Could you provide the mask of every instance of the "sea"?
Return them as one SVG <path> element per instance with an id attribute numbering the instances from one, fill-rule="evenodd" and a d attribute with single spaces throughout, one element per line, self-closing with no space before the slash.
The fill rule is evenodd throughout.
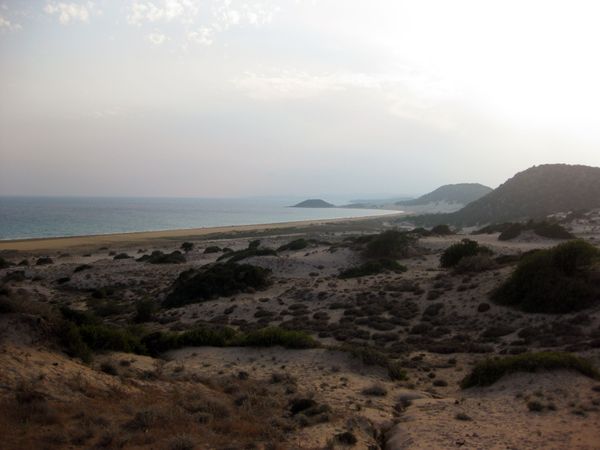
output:
<path id="1" fill-rule="evenodd" d="M 145 198 L 69 197 L 0 197 L 0 240 L 96 235 L 145 231 L 152 231 L 289 222 L 294 221 L 376 216 L 399 212 L 373 209 L 343 208 L 294 208 L 289 206 L 296 203 L 299 199 L 273 198 L 229 198 L 225 199 L 195 198 Z"/>

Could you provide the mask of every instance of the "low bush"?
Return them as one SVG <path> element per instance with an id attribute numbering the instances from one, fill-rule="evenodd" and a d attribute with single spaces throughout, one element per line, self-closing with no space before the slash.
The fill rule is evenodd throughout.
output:
<path id="1" fill-rule="evenodd" d="M 442 267 L 447 268 L 454 267 L 464 258 L 479 255 L 491 255 L 492 251 L 488 248 L 480 245 L 475 241 L 468 239 L 463 239 L 460 243 L 456 243 L 447 248 L 442 254 L 440 258 L 440 263 Z"/>
<path id="2" fill-rule="evenodd" d="M 145 255 L 137 259 L 138 262 L 147 262 L 153 264 L 176 264 L 185 263 L 186 259 L 184 255 L 179 251 L 173 251 L 172 253 L 166 254 L 161 251 L 154 251 L 149 255 Z"/>
<path id="3" fill-rule="evenodd" d="M 288 330 L 276 327 L 268 327 L 246 333 L 241 335 L 233 341 L 234 345 L 258 347 L 282 346 L 291 349 L 304 349 L 317 347 L 318 343 L 308 334 L 300 331 Z"/>
<path id="4" fill-rule="evenodd" d="M 244 259 L 252 257 L 263 256 L 272 256 L 277 255 L 277 251 L 269 248 L 259 248 L 256 242 L 260 243 L 260 241 L 252 241 L 247 249 L 237 251 L 227 252 L 220 256 L 216 261 L 221 261 L 226 260 L 229 262 L 238 262 Z"/>
<path id="5" fill-rule="evenodd" d="M 163 306 L 168 308 L 208 300 L 222 296 L 229 296 L 252 289 L 263 289 L 270 285 L 270 270 L 246 264 L 237 264 L 228 262 L 224 264 L 214 264 L 199 270 L 192 269 L 182 272 L 171 287 L 171 291 L 163 302 Z"/>
<path id="6" fill-rule="evenodd" d="M 564 313 L 580 310 L 587 307 L 600 300 L 600 288 L 598 268 L 594 266 L 600 257 L 600 251 L 592 245 L 580 240 L 574 240 L 546 250 L 540 250 L 523 257 L 509 278 L 497 289 L 492 293 L 492 299 L 498 303 L 517 307 L 527 312 L 550 313 Z"/>
<path id="7" fill-rule="evenodd" d="M 66 306 L 62 306 L 59 310 L 61 314 L 64 319 L 77 325 L 92 324 L 99 324 L 101 320 L 89 311 L 85 311 L 75 310 L 70 308 Z"/>
<path id="8" fill-rule="evenodd" d="M 80 358 L 83 362 L 88 363 L 92 361 L 92 353 L 90 348 L 84 341 L 80 333 L 78 326 L 72 322 L 66 320 L 60 324 L 57 330 L 57 335 L 61 345 L 65 348 L 65 352 L 71 357 Z"/>
<path id="9" fill-rule="evenodd" d="M 476 254 L 478 255 L 469 256 L 461 258 L 458 263 L 455 267 L 456 272 L 461 273 L 466 273 L 481 272 L 493 269 L 497 267 L 496 261 L 488 254 Z"/>
<path id="10" fill-rule="evenodd" d="M 83 325 L 78 328 L 83 341 L 91 350 L 98 351 L 117 351 L 129 353 L 134 353 L 145 354 L 146 350 L 142 344 L 140 336 L 127 329 L 100 324 L 98 325 Z"/>
<path id="11" fill-rule="evenodd" d="M 38 266 L 43 265 L 47 265 L 52 264 L 55 262 L 49 257 L 39 257 L 36 261 L 36 265 Z"/>
<path id="12" fill-rule="evenodd" d="M 227 327 L 197 327 L 193 329 L 182 333 L 177 336 L 177 345 L 180 347 L 195 347 L 206 346 L 221 347 L 230 346 L 232 341 L 237 335 L 236 331 Z"/>
<path id="13" fill-rule="evenodd" d="M 194 248 L 194 244 L 190 242 L 183 242 L 180 247 L 185 253 L 188 253 L 190 251 Z"/>
<path id="14" fill-rule="evenodd" d="M 540 352 L 538 353 L 524 353 L 517 355 L 500 358 L 488 359 L 478 363 L 466 377 L 461 381 L 461 387 L 464 389 L 475 386 L 487 386 L 494 383 L 507 374 L 518 372 L 532 372 L 565 369 L 573 370 L 594 379 L 600 379 L 600 374 L 596 368 L 588 361 L 573 354 L 561 352 Z"/>
<path id="15" fill-rule="evenodd" d="M 533 229 L 536 234 L 540 236 L 552 239 L 562 239 L 566 240 L 575 238 L 575 236 L 568 231 L 563 227 L 557 223 L 552 223 L 544 221 L 543 222 L 536 224 Z"/>
<path id="16" fill-rule="evenodd" d="M 207 254 L 217 253 L 221 251 L 221 248 L 217 246 L 209 246 L 205 248 L 204 253 Z"/>
<path id="17" fill-rule="evenodd" d="M 504 241 L 511 240 L 517 237 L 522 233 L 523 229 L 523 225 L 518 223 L 512 224 L 507 224 L 507 226 L 500 234 L 498 238 L 500 241 Z"/>
<path id="18" fill-rule="evenodd" d="M 415 241 L 415 237 L 409 233 L 406 233 L 395 230 L 389 230 L 370 238 L 367 243 L 364 252 L 365 257 L 372 259 L 395 259 L 404 258 L 410 256 L 412 243 L 413 245 Z"/>
<path id="19" fill-rule="evenodd" d="M 383 272 L 390 271 L 398 273 L 403 272 L 407 270 L 405 266 L 399 264 L 397 261 L 389 259 L 382 259 L 378 260 L 368 261 L 358 266 L 346 269 L 340 272 L 338 276 L 342 279 L 354 278 L 378 274 Z"/>
<path id="20" fill-rule="evenodd" d="M 378 366 L 387 369 L 390 379 L 399 381 L 407 379 L 407 375 L 399 362 L 393 361 L 385 354 L 378 350 L 372 347 L 366 346 L 344 345 L 338 349 L 349 353 L 354 357 L 361 360 L 362 363 L 369 366 Z"/>
<path id="21" fill-rule="evenodd" d="M 290 251 L 288 250 L 295 251 L 304 249 L 308 247 L 309 243 L 306 239 L 302 238 L 300 238 L 292 241 L 279 247 L 276 251 Z"/>
<path id="22" fill-rule="evenodd" d="M 245 346 L 252 347 L 264 347 L 281 346 L 291 349 L 304 349 L 317 347 L 318 343 L 309 335 L 303 332 L 287 330 L 276 327 L 270 327 L 252 331 L 247 333 L 238 332 L 228 327 L 199 327 L 181 333 L 161 332 L 154 332 L 143 337 L 141 342 L 150 355 L 155 356 L 170 350 L 186 347 L 198 347 L 202 346 L 223 347 Z"/>
<path id="23" fill-rule="evenodd" d="M 8 261 L 6 260 L 2 257 L 0 257 L 0 269 L 4 269 L 10 267 L 12 264 Z"/>
<path id="24" fill-rule="evenodd" d="M 152 320 L 158 308 L 157 302 L 150 300 L 141 300 L 136 303 L 136 313 L 134 317 L 134 322 L 141 323 L 148 322 Z"/>
<path id="25" fill-rule="evenodd" d="M 86 270 L 92 269 L 93 266 L 86 264 L 83 264 L 76 266 L 73 272 L 76 273 Z"/>
<path id="26" fill-rule="evenodd" d="M 575 237 L 558 223 L 546 221 L 537 222 L 532 221 L 525 223 L 504 224 L 504 228 L 498 238 L 499 240 L 504 241 L 513 239 L 519 236 L 526 231 L 532 231 L 539 236 L 551 239 L 572 239 Z"/>
<path id="27" fill-rule="evenodd" d="M 431 233 L 435 235 L 445 236 L 454 234 L 453 232 L 448 225 L 442 224 L 434 226 L 431 230 Z"/>

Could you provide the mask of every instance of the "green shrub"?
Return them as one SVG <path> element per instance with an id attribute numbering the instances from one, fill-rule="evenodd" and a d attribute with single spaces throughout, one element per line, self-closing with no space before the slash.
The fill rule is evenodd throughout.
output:
<path id="1" fill-rule="evenodd" d="M 342 347 L 340 350 L 349 352 L 354 358 L 360 359 L 363 364 L 368 365 L 375 365 L 379 366 L 386 367 L 388 363 L 388 358 L 385 354 L 378 350 L 372 347 L 366 346 L 352 346 L 348 345 Z"/>
<path id="2" fill-rule="evenodd" d="M 86 264 L 81 264 L 76 267 L 73 272 L 76 273 L 86 270 L 92 269 L 93 267 L 93 266 Z"/>
<path id="3" fill-rule="evenodd" d="M 182 272 L 172 286 L 171 291 L 163 303 L 163 307 L 176 307 L 192 303 L 209 300 L 222 296 L 229 296 L 252 289 L 265 289 L 270 283 L 270 270 L 246 264 L 228 263 L 222 264 L 214 264 L 200 270 L 192 269 Z"/>
<path id="4" fill-rule="evenodd" d="M 0 314 L 8 314 L 17 312 L 18 310 L 13 300 L 3 296 L 0 296 Z"/>
<path id="5" fill-rule="evenodd" d="M 194 244 L 190 242 L 183 242 L 180 247 L 185 253 L 188 253 L 190 251 L 194 248 Z"/>
<path id="6" fill-rule="evenodd" d="M 345 345 L 339 348 L 342 351 L 348 352 L 355 358 L 359 359 L 364 364 L 368 366 L 378 366 L 387 369 L 390 379 L 395 380 L 403 380 L 407 379 L 407 374 L 402 368 L 399 362 L 391 361 L 386 354 L 372 347 L 364 346 Z"/>
<path id="7" fill-rule="evenodd" d="M 221 248 L 217 246 L 208 246 L 210 247 L 206 247 L 204 251 L 205 254 L 217 253 L 221 251 Z"/>
<path id="8" fill-rule="evenodd" d="M 12 264 L 8 261 L 6 260 L 2 257 L 0 257 L 0 269 L 4 269 L 10 267 Z"/>
<path id="9" fill-rule="evenodd" d="M 65 320 L 58 328 L 57 333 L 60 343 L 64 346 L 66 354 L 72 357 L 79 358 L 85 363 L 91 362 L 92 358 L 92 353 L 90 348 L 84 341 L 80 333 L 78 326 L 71 322 Z"/>
<path id="10" fill-rule="evenodd" d="M 292 251 L 296 251 L 304 249 L 308 247 L 309 243 L 306 239 L 302 238 L 300 238 L 292 241 L 279 247 L 276 251 L 286 251 L 290 250 Z"/>
<path id="11" fill-rule="evenodd" d="M 540 236 L 552 239 L 574 239 L 574 236 L 558 223 L 552 223 L 545 221 L 534 225 L 533 229 L 536 234 Z"/>
<path id="12" fill-rule="evenodd" d="M 204 346 L 223 347 L 229 345 L 231 341 L 236 335 L 235 330 L 227 327 L 198 327 L 191 330 L 183 332 L 177 336 L 177 344 L 179 347 Z"/>
<path id="13" fill-rule="evenodd" d="M 493 269 L 497 267 L 496 261 L 488 254 L 476 254 L 478 255 L 469 256 L 461 258 L 455 268 L 456 273 L 472 273 L 481 272 Z"/>
<path id="14" fill-rule="evenodd" d="M 544 406 L 540 401 L 536 400 L 532 400 L 527 403 L 528 410 L 534 412 L 540 412 L 544 410 Z"/>
<path id="15" fill-rule="evenodd" d="M 303 332 L 288 330 L 276 327 L 269 327 L 245 333 L 239 332 L 227 327 L 198 327 L 180 334 L 175 333 L 155 332 L 147 335 L 142 338 L 141 342 L 150 355 L 156 356 L 167 351 L 187 347 L 198 347 L 202 346 L 223 347 L 243 346 L 262 347 L 281 346 L 291 349 L 304 349 L 318 347 L 318 343 L 309 335 Z"/>
<path id="16" fill-rule="evenodd" d="M 523 225 L 519 223 L 508 224 L 508 225 L 500 234 L 498 238 L 501 241 L 505 241 L 513 239 L 519 236 L 523 230 Z"/>
<path id="17" fill-rule="evenodd" d="M 399 264 L 397 261 L 388 259 L 382 259 L 380 260 L 368 261 L 356 267 L 346 269 L 340 272 L 339 278 L 344 279 L 373 275 L 387 271 L 392 271 L 398 273 L 403 272 L 407 270 L 405 266 Z"/>
<path id="18" fill-rule="evenodd" d="M 146 349 L 142 345 L 140 337 L 133 333 L 127 329 L 100 324 L 101 325 L 83 325 L 78 328 L 83 341 L 91 350 L 98 351 L 117 351 L 129 353 L 137 353 L 142 354 L 146 353 Z"/>
<path id="19" fill-rule="evenodd" d="M 59 310 L 61 314 L 64 319 L 77 325 L 90 324 L 96 324 L 100 323 L 100 319 L 91 312 L 87 311 L 74 310 L 66 306 L 61 306 Z"/>
<path id="20" fill-rule="evenodd" d="M 252 257 L 263 256 L 273 256 L 278 254 L 275 250 L 268 248 L 257 248 L 253 247 L 242 250 L 229 252 L 225 253 L 216 260 L 219 261 L 226 260 L 229 262 L 238 262 L 244 259 Z"/>
<path id="21" fill-rule="evenodd" d="M 419 228 L 415 228 L 409 232 L 412 234 L 418 237 L 428 237 L 432 235 L 432 232 L 422 227 L 417 227 Z"/>
<path id="22" fill-rule="evenodd" d="M 498 238 L 499 240 L 504 241 L 513 239 L 519 236 L 523 232 L 528 231 L 532 231 L 539 236 L 551 239 L 572 239 L 575 237 L 558 223 L 546 221 L 537 222 L 533 221 L 530 221 L 524 224 L 521 223 L 505 224 L 504 228 Z"/>
<path id="23" fill-rule="evenodd" d="M 158 306 L 155 301 L 149 300 L 141 300 L 136 303 L 136 313 L 134 319 L 135 322 L 140 323 L 148 322 L 152 320 L 158 308 Z"/>
<path id="24" fill-rule="evenodd" d="M 597 279 L 597 270 L 593 265 L 600 255 L 599 251 L 593 246 L 581 240 L 576 240 L 561 244 L 551 249 L 537 251 L 526 256 L 520 261 L 511 275 L 492 295 L 492 299 L 498 303 L 518 307 L 528 312 L 551 313 L 563 313 L 580 310 L 589 306 L 600 299 L 600 286 Z"/>
<path id="25" fill-rule="evenodd" d="M 365 257 L 373 259 L 393 259 L 404 258 L 410 256 L 411 245 L 414 243 L 415 239 L 413 235 L 395 230 L 389 230 L 377 235 L 373 236 L 368 240 L 364 253 Z"/>
<path id="26" fill-rule="evenodd" d="M 491 255 L 492 253 L 490 249 L 484 246 L 479 245 L 477 242 L 469 239 L 463 239 L 460 243 L 456 243 L 448 247 L 443 253 L 440 258 L 440 263 L 442 267 L 447 268 L 454 267 L 459 263 L 462 258 L 485 254 Z"/>
<path id="27" fill-rule="evenodd" d="M 596 379 L 600 379 L 600 374 L 596 368 L 588 361 L 573 354 L 561 352 L 541 352 L 537 353 L 525 353 L 518 355 L 491 359 L 487 359 L 475 365 L 470 374 L 462 380 L 461 385 L 463 389 L 475 386 L 487 386 L 493 384 L 505 375 L 517 372 L 535 372 L 541 370 L 552 370 L 565 369 L 574 370 L 586 376 Z"/>
<path id="28" fill-rule="evenodd" d="M 163 251 L 158 251 L 154 251 L 149 255 L 144 255 L 137 259 L 138 262 L 145 262 L 153 264 L 176 264 L 185 263 L 186 259 L 184 255 L 179 251 L 174 251 L 168 254 L 162 252 Z"/>
<path id="29" fill-rule="evenodd" d="M 155 357 L 167 351 L 179 348 L 178 335 L 175 333 L 157 331 L 159 332 L 153 332 L 146 335 L 141 338 L 141 343 L 148 353 L 150 355 Z"/>
<path id="30" fill-rule="evenodd" d="M 275 250 L 268 248 L 260 248 L 260 240 L 254 240 L 250 241 L 247 248 L 242 250 L 225 252 L 216 260 L 219 261 L 226 260 L 229 262 L 237 262 L 247 258 L 258 256 L 262 256 L 277 255 L 277 252 Z"/>
<path id="31" fill-rule="evenodd" d="M 441 236 L 454 234 L 453 232 L 448 225 L 442 224 L 434 226 L 431 230 L 431 233 L 435 235 L 441 235 Z"/>
<path id="32" fill-rule="evenodd" d="M 388 371 L 388 375 L 391 380 L 398 381 L 402 381 L 408 378 L 406 371 L 402 367 L 400 362 L 392 361 L 388 361 L 387 369 Z"/>

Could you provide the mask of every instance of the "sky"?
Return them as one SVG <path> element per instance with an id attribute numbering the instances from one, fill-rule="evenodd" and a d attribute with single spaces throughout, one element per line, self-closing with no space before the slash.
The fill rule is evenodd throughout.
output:
<path id="1" fill-rule="evenodd" d="M 600 4 L 596 1 L 508 0 L 369 0 L 96 0 L 92 1 L 0 0 L 0 195 L 188 196 L 193 197 L 286 196 L 349 196 L 420 195 L 446 183 L 477 182 L 496 187 L 517 172 L 538 164 L 560 162 L 600 166 L 600 60 L 598 56 Z"/>

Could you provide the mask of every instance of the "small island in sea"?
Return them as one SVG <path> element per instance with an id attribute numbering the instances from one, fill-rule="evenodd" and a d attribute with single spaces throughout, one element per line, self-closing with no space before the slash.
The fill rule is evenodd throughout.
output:
<path id="1" fill-rule="evenodd" d="M 321 199 L 307 199 L 297 204 L 292 206 L 292 207 L 303 208 L 332 208 L 336 206 L 332 204 L 325 201 Z"/>

